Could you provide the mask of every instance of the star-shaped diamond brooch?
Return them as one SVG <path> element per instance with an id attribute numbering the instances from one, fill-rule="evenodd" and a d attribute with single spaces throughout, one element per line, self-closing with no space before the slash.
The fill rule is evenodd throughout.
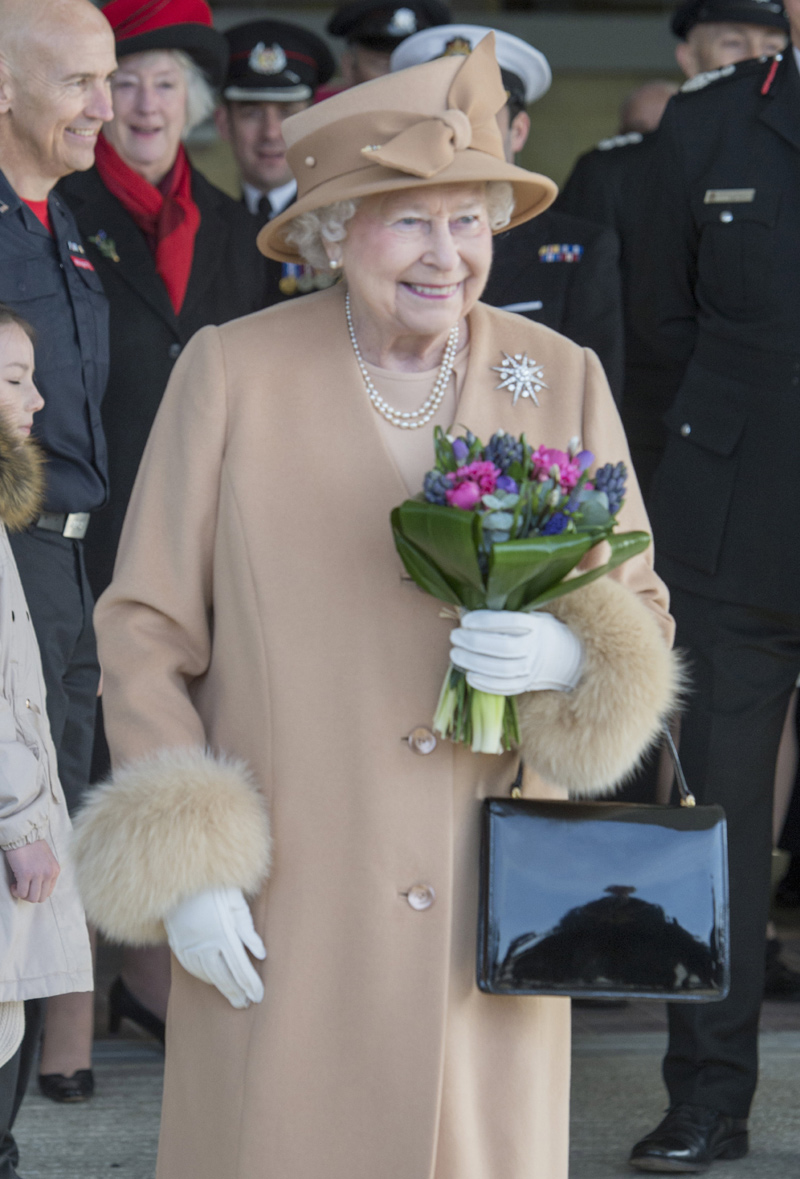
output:
<path id="1" fill-rule="evenodd" d="M 499 366 L 493 366 L 492 371 L 499 373 L 503 379 L 496 389 L 507 389 L 513 393 L 513 404 L 516 405 L 519 397 L 530 397 L 538 407 L 537 394 L 548 387 L 543 378 L 543 368 L 535 360 L 529 359 L 528 354 L 516 354 L 513 358 L 503 350 L 505 361 Z"/>

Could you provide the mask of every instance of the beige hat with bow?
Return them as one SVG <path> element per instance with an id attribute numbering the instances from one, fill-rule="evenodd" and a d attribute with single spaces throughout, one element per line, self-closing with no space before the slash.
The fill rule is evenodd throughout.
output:
<path id="1" fill-rule="evenodd" d="M 495 55 L 494 35 L 490 34 L 466 57 L 453 55 L 360 84 L 285 120 L 282 131 L 288 147 L 287 159 L 298 184 L 298 199 L 260 231 L 257 242 L 262 253 L 281 262 L 297 263 L 303 260 L 284 236 L 297 215 L 340 201 L 393 191 L 446 184 L 506 181 L 513 186 L 515 204 L 509 228 L 542 213 L 557 197 L 557 186 L 548 178 L 505 161 L 502 137 L 495 117 L 508 101 Z"/>

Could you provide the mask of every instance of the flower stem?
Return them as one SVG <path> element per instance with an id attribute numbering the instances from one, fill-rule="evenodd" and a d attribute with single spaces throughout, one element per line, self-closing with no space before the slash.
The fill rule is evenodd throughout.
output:
<path id="1" fill-rule="evenodd" d="M 496 754 L 515 748 L 520 743 L 516 698 L 499 696 L 474 690 L 467 683 L 465 674 L 451 665 L 445 677 L 433 721 L 433 728 L 436 733 L 457 743 L 470 744 L 473 752 Z"/>

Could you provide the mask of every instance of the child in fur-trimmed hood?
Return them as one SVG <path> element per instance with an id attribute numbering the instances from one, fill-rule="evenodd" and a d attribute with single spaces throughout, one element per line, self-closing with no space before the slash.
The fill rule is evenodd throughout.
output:
<path id="1" fill-rule="evenodd" d="M 10 1133 L 15 1105 L 26 1084 L 36 1037 L 24 1037 L 26 1018 L 25 1002 L 63 993 L 92 990 L 92 964 L 85 918 L 66 851 L 70 828 L 45 709 L 45 692 L 38 646 L 7 534 L 33 522 L 41 507 L 43 485 L 41 452 L 30 436 L 34 415 L 44 404 L 35 384 L 32 328 L 14 312 L 0 304 L 0 849 L 6 870 L 0 873 L 0 1174 L 16 1164 L 16 1149 Z M 38 1016 L 33 1003 L 27 1013 Z"/>

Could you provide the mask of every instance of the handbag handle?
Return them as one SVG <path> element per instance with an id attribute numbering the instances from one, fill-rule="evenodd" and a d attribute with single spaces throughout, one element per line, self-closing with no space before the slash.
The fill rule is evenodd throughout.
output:
<path id="1" fill-rule="evenodd" d="M 668 723 L 664 721 L 662 725 L 663 739 L 673 764 L 680 796 L 680 805 L 684 807 L 696 807 L 696 798 L 689 789 Z M 524 768 L 524 762 L 521 758 L 516 776 L 510 787 L 510 796 L 515 799 L 522 798 L 522 784 Z"/>

